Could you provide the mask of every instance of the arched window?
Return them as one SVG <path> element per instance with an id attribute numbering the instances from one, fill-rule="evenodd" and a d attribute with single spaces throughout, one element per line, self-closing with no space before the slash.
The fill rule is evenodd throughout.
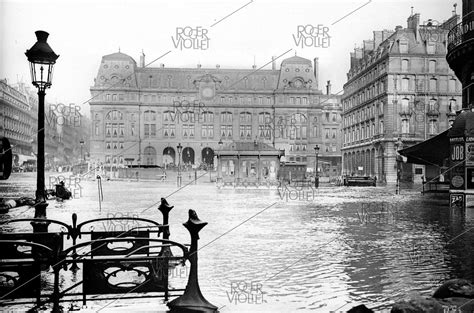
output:
<path id="1" fill-rule="evenodd" d="M 436 111 L 437 109 L 437 100 L 434 98 L 433 98 L 429 100 L 429 106 L 428 111 Z"/>
<path id="2" fill-rule="evenodd" d="M 407 119 L 402 119 L 401 124 L 401 132 L 402 134 L 406 134 L 409 133 L 409 120 Z"/>
<path id="3" fill-rule="evenodd" d="M 213 139 L 214 137 L 214 124 L 213 126 L 214 119 L 214 115 L 211 111 L 206 111 L 202 113 L 202 119 L 201 134 L 201 138 L 204 139 Z"/>
<path id="4" fill-rule="evenodd" d="M 221 123 L 220 128 L 221 126 L 220 132 L 221 138 L 227 138 L 231 139 L 233 136 L 233 131 L 232 133 L 233 128 L 232 119 L 232 113 L 230 112 L 222 112 L 220 115 L 220 121 Z"/>
<path id="5" fill-rule="evenodd" d="M 431 78 L 429 82 L 429 90 L 432 91 L 436 91 L 437 89 L 437 79 L 435 78 Z"/>
<path id="6" fill-rule="evenodd" d="M 259 129 L 258 130 L 258 136 L 263 139 L 271 139 L 272 134 L 273 122 L 270 113 L 266 112 L 260 112 L 258 118 L 258 124 Z M 283 125 L 276 125 L 279 121 L 276 121 L 275 128 L 279 129 L 280 127 L 282 132 L 283 130 Z"/>
<path id="7" fill-rule="evenodd" d="M 251 126 L 252 120 L 252 116 L 250 112 L 241 112 L 239 116 L 240 116 L 239 121 L 240 121 L 239 130 L 239 134 L 241 139 L 251 139 L 252 137 L 252 124 Z"/>
<path id="8" fill-rule="evenodd" d="M 428 72 L 431 73 L 435 73 L 436 71 L 436 60 L 430 60 L 429 63 L 429 67 Z"/>
<path id="9" fill-rule="evenodd" d="M 116 110 L 111 110 L 113 111 L 109 111 L 106 116 L 106 120 L 121 120 L 123 119 L 123 115 L 120 111 Z"/>
<path id="10" fill-rule="evenodd" d="M 232 123 L 232 113 L 230 112 L 222 112 L 220 116 L 220 120 L 221 124 L 227 124 Z"/>
<path id="11" fill-rule="evenodd" d="M 144 133 L 145 137 L 156 137 L 156 112 L 151 110 L 148 110 L 144 112 L 144 122 L 145 120 L 144 127 Z"/>
<path id="12" fill-rule="evenodd" d="M 409 110 L 409 99 L 407 98 L 403 98 L 401 102 L 401 112 L 408 112 Z"/>
<path id="13" fill-rule="evenodd" d="M 408 70 L 409 60 L 407 59 L 403 59 L 402 62 L 401 67 L 403 72 L 407 72 Z"/>
<path id="14" fill-rule="evenodd" d="M 402 80 L 402 91 L 409 91 L 409 81 L 410 81 L 408 77 L 404 77 Z"/>
<path id="15" fill-rule="evenodd" d="M 156 112 L 151 110 L 148 110 L 144 112 L 144 121 L 147 122 L 152 121 L 156 121 Z"/>
<path id="16" fill-rule="evenodd" d="M 122 137 L 126 134 L 124 134 L 125 125 L 123 121 L 123 113 L 117 110 L 112 110 L 107 113 L 105 119 L 106 120 L 105 127 L 105 133 L 106 137 Z M 97 129 L 96 132 L 97 134 Z"/>

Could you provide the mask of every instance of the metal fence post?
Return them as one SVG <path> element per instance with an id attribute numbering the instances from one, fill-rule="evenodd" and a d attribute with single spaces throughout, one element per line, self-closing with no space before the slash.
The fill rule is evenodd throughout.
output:
<path id="1" fill-rule="evenodd" d="M 169 240 L 170 235 L 169 224 L 169 212 L 175 207 L 169 205 L 165 198 L 161 198 L 161 203 L 158 209 L 162 214 L 163 216 L 163 223 L 164 227 L 163 234 L 163 239 L 168 240 Z M 159 256 L 169 256 L 167 257 L 173 256 L 172 252 L 169 246 L 163 246 L 160 251 Z"/>
<path id="2" fill-rule="evenodd" d="M 190 264 L 190 273 L 184 294 L 177 298 L 167 304 L 171 311 L 172 312 L 182 312 L 186 310 L 193 310 L 201 312 L 217 312 L 217 307 L 213 305 L 205 299 L 201 292 L 198 281 L 198 258 L 197 254 L 198 248 L 198 241 L 199 237 L 198 234 L 201 229 L 209 223 L 200 220 L 194 210 L 189 210 L 189 218 L 187 222 L 182 224 L 188 229 L 191 236 L 191 245 L 188 257 Z"/>

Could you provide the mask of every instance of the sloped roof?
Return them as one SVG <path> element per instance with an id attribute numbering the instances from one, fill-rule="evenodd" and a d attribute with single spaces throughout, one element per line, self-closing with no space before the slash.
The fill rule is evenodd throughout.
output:
<path id="1" fill-rule="evenodd" d="M 134 59 L 128 55 L 120 52 L 115 52 L 117 53 L 114 53 L 103 56 L 103 59 L 110 60 L 118 60 L 131 61 L 135 63 L 136 63 Z"/>
<path id="2" fill-rule="evenodd" d="M 311 60 L 307 59 L 298 56 L 294 56 L 283 60 L 282 63 L 282 65 L 291 64 L 307 64 L 312 65 L 312 64 Z"/>

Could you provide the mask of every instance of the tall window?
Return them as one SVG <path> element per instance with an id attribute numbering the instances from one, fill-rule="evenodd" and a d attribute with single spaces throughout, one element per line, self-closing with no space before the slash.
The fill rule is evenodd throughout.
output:
<path id="1" fill-rule="evenodd" d="M 435 73 L 436 71 L 436 60 L 430 60 L 429 63 L 429 67 L 428 72 L 431 73 Z"/>
<path id="2" fill-rule="evenodd" d="M 437 100 L 433 98 L 429 100 L 429 110 L 427 111 L 436 111 L 437 109 Z"/>
<path id="3" fill-rule="evenodd" d="M 222 112 L 220 115 L 220 124 L 221 122 L 220 134 L 222 138 L 232 138 L 232 131 L 233 127 L 232 122 L 232 113 L 230 112 Z"/>
<path id="4" fill-rule="evenodd" d="M 406 134 L 410 133 L 409 132 L 409 120 L 407 119 L 402 119 L 401 124 L 401 133 Z"/>
<path id="5" fill-rule="evenodd" d="M 437 120 L 435 119 L 431 119 L 429 122 L 429 134 L 437 134 Z"/>
<path id="6" fill-rule="evenodd" d="M 163 137 L 166 138 L 174 138 L 176 134 L 176 128 L 174 124 L 164 124 L 163 127 Z"/>
<path id="7" fill-rule="evenodd" d="M 291 116 L 289 128 L 288 130 L 290 139 L 296 140 L 307 139 L 307 119 L 305 115 L 300 113 L 296 113 Z"/>
<path id="8" fill-rule="evenodd" d="M 409 110 L 409 99 L 407 98 L 403 98 L 401 102 L 401 111 L 404 112 L 408 112 Z"/>
<path id="9" fill-rule="evenodd" d="M 271 122 L 271 117 L 270 113 L 266 112 L 261 112 L 260 114 L 259 112 L 258 122 L 259 126 L 258 136 L 261 138 L 267 139 L 271 139 L 272 132 L 271 131 L 272 127 Z M 284 129 L 283 125 L 281 128 Z"/>
<path id="10" fill-rule="evenodd" d="M 214 137 L 214 124 L 213 126 L 214 119 L 214 115 L 211 111 L 206 111 L 202 113 L 202 117 L 201 136 L 202 138 L 211 139 L 215 138 Z"/>
<path id="11" fill-rule="evenodd" d="M 194 131 L 195 125 L 194 124 L 184 123 L 182 129 L 183 133 L 182 134 L 183 138 L 188 139 L 193 139 L 194 137 Z"/>
<path id="12" fill-rule="evenodd" d="M 450 99 L 449 102 L 448 111 L 449 113 L 454 114 L 456 112 L 457 108 L 457 104 L 455 99 Z"/>
<path id="13" fill-rule="evenodd" d="M 175 112 L 168 110 L 164 112 L 163 113 L 163 137 L 166 138 L 174 138 L 176 134 L 176 127 L 175 123 L 177 118 L 176 116 L 176 112 Z"/>
<path id="14" fill-rule="evenodd" d="M 108 112 L 105 118 L 106 121 L 105 126 L 105 131 L 106 137 L 124 137 L 124 130 L 125 124 L 123 120 L 123 115 L 120 111 L 116 110 L 111 110 L 113 111 Z"/>
<path id="15" fill-rule="evenodd" d="M 400 53 L 408 53 L 408 42 L 405 40 L 400 40 L 399 43 L 399 49 Z"/>
<path id="16" fill-rule="evenodd" d="M 449 84 L 448 88 L 449 92 L 456 92 L 456 81 L 455 79 L 451 79 L 449 80 Z"/>
<path id="17" fill-rule="evenodd" d="M 220 116 L 220 120 L 221 124 L 227 124 L 232 123 L 232 113 L 230 112 L 222 112 Z"/>
<path id="18" fill-rule="evenodd" d="M 431 78 L 429 82 L 429 90 L 433 92 L 437 91 L 437 82 L 436 78 Z"/>
<path id="19" fill-rule="evenodd" d="M 156 112 L 151 110 L 148 110 L 144 112 L 144 125 L 145 137 L 156 137 Z"/>
<path id="20" fill-rule="evenodd" d="M 406 77 L 402 79 L 402 91 L 409 91 L 409 78 Z"/>
<path id="21" fill-rule="evenodd" d="M 252 124 L 251 126 L 252 120 L 252 116 L 250 112 L 241 112 L 239 116 L 240 116 L 239 121 L 240 121 L 239 130 L 240 138 L 243 139 L 251 139 L 252 137 Z"/>
<path id="22" fill-rule="evenodd" d="M 407 72 L 408 71 L 408 67 L 409 61 L 408 59 L 403 59 L 402 62 L 401 67 L 403 72 Z"/>

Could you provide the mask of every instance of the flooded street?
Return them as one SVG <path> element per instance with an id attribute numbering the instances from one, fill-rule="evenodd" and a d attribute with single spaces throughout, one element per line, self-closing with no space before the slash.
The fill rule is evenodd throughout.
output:
<path id="1" fill-rule="evenodd" d="M 182 225 L 188 218 L 188 209 L 194 209 L 201 220 L 210 223 L 200 232 L 199 251 L 199 280 L 202 292 L 206 298 L 223 312 L 235 312 L 252 311 L 285 312 L 314 310 L 320 312 L 345 311 L 360 303 L 378 311 L 385 311 L 393 303 L 410 295 L 431 296 L 441 282 L 451 278 L 474 279 L 474 208 L 469 208 L 464 212 L 450 211 L 446 200 L 421 194 L 419 189 L 404 190 L 396 196 L 394 188 L 382 187 L 368 188 L 323 186 L 318 190 L 301 190 L 307 193 L 301 197 L 292 196 L 291 190 L 248 190 L 218 189 L 207 181 L 177 189 L 172 182 L 103 181 L 104 200 L 99 210 L 97 181 L 80 181 L 80 198 L 62 202 L 50 201 L 47 212 L 49 218 L 71 223 L 71 213 L 77 213 L 79 222 L 89 219 L 101 217 L 136 215 L 161 222 L 163 217 L 157 209 L 163 196 L 174 208 L 170 213 L 171 239 L 179 242 L 190 243 L 189 234 Z M 5 197 L 34 196 L 35 173 L 14 173 L 10 180 L 0 182 L 2 193 Z M 248 286 L 258 283 L 263 295 L 252 303 L 235 297 L 236 286 Z M 1 216 L 0 220 L 33 216 L 35 210 L 20 206 Z M 110 306 L 120 307 L 128 303 L 120 300 Z M 132 303 L 146 303 L 154 300 L 138 299 Z M 185 285 L 186 276 L 176 283 Z M 49 231 L 60 230 L 51 224 Z M 67 285 L 68 273 L 62 282 Z"/>

